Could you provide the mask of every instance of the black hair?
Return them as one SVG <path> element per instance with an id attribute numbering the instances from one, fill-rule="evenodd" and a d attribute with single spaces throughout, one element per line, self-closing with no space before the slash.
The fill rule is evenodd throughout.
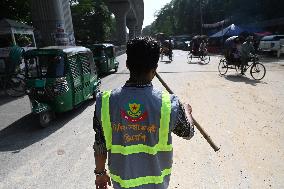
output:
<path id="1" fill-rule="evenodd" d="M 160 46 L 158 42 L 150 37 L 136 37 L 128 42 L 127 44 L 127 48 L 126 52 L 127 56 L 127 60 L 126 61 L 128 68 L 132 74 L 138 75 L 149 72 L 151 69 L 155 69 L 158 67 L 158 63 L 160 54 Z"/>

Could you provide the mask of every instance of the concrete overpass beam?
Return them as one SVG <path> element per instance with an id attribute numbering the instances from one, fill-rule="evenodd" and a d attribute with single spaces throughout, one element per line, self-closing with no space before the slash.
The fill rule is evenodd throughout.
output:
<path id="1" fill-rule="evenodd" d="M 137 25 L 135 29 L 135 32 L 136 36 L 141 36 L 143 22 L 144 20 L 144 1 L 142 0 L 130 0 L 130 1 L 132 5 L 132 9 L 135 11 L 133 11 L 135 15 L 135 17 L 137 21 Z"/>
<path id="2" fill-rule="evenodd" d="M 136 31 L 137 23 L 136 19 L 127 19 L 127 26 L 129 30 L 129 40 L 135 38 L 136 36 Z"/>
<path id="3" fill-rule="evenodd" d="M 117 40 L 120 45 L 126 44 L 127 39 L 126 24 L 126 16 L 130 8 L 130 5 L 128 1 L 109 1 L 107 4 L 110 11 L 115 15 L 116 21 Z"/>
<path id="4" fill-rule="evenodd" d="M 137 37 L 141 36 L 142 32 L 142 26 L 138 26 L 138 24 L 135 28 L 135 32 L 136 36 L 139 36 Z"/>

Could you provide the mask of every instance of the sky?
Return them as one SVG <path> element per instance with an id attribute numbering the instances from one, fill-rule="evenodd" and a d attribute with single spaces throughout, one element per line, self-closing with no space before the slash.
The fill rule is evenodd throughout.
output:
<path id="1" fill-rule="evenodd" d="M 155 12 L 159 11 L 166 4 L 171 2 L 171 0 L 144 0 L 144 18 L 143 29 L 146 26 L 151 24 L 154 20 L 154 16 Z"/>

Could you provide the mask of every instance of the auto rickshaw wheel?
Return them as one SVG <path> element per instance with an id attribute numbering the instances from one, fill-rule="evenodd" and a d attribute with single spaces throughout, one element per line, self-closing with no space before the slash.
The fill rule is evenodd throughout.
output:
<path id="1" fill-rule="evenodd" d="M 39 113 L 39 120 L 41 127 L 45 128 L 49 126 L 50 121 L 54 118 L 54 114 L 50 111 L 46 111 Z"/>
<path id="2" fill-rule="evenodd" d="M 114 72 L 117 72 L 118 71 L 118 67 L 115 67 L 114 70 Z"/>

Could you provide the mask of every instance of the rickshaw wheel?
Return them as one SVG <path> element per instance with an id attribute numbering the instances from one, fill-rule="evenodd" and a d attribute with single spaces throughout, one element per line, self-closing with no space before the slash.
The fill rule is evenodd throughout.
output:
<path id="1" fill-rule="evenodd" d="M 228 70 L 228 66 L 226 60 L 225 59 L 221 59 L 219 65 L 218 66 L 218 70 L 220 74 L 221 75 L 225 75 L 226 74 Z"/>
<path id="2" fill-rule="evenodd" d="M 251 76 L 256 80 L 260 80 L 263 79 L 266 73 L 266 69 L 264 65 L 260 63 L 255 63 L 251 68 L 250 72 Z"/>
<path id="3" fill-rule="evenodd" d="M 54 117 L 52 112 L 48 111 L 43 111 L 45 112 L 41 112 L 39 115 L 39 120 L 41 127 L 45 128 L 48 127 L 50 122 L 53 118 Z"/>

